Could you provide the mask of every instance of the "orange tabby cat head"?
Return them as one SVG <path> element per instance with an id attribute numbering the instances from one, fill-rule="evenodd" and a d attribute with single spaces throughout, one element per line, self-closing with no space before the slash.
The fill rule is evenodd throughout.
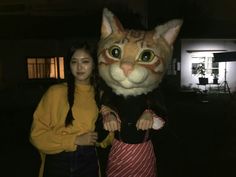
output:
<path id="1" fill-rule="evenodd" d="M 172 56 L 173 44 L 179 32 L 182 25 L 182 20 L 172 20 L 162 25 L 157 26 L 154 30 L 147 31 L 124 29 L 119 20 L 108 9 L 104 9 L 101 30 L 101 38 L 98 47 L 98 55 L 99 73 L 108 86 L 110 86 L 116 94 L 125 96 L 145 94 L 151 91 L 157 87 L 161 81 L 164 75 Z"/>

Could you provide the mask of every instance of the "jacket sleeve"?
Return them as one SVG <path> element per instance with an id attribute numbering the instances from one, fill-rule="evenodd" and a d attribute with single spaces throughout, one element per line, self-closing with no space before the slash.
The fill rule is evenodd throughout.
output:
<path id="1" fill-rule="evenodd" d="M 40 101 L 33 115 L 33 120 L 31 128 L 30 137 L 30 142 L 38 149 L 42 152 L 48 154 L 53 154 L 58 153 L 64 151 L 73 151 L 76 149 L 76 145 L 74 144 L 76 136 L 78 136 L 76 134 L 72 134 L 66 131 L 58 131 L 55 127 L 55 120 L 53 120 L 53 109 L 55 109 L 55 105 L 54 106 L 52 105 L 57 103 L 54 102 L 54 97 L 52 93 L 52 89 L 49 89 L 44 95 Z"/>
<path id="2" fill-rule="evenodd" d="M 148 108 L 153 111 L 156 115 L 160 117 L 166 122 L 168 121 L 168 113 L 165 103 L 163 96 L 159 88 L 156 89 L 152 92 L 148 94 L 147 99 L 148 97 Z"/>

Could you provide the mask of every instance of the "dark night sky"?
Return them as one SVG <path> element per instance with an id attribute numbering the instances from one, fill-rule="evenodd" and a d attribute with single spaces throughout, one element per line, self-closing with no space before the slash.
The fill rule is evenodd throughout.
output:
<path id="1" fill-rule="evenodd" d="M 173 18 L 184 18 L 184 24 L 181 36 L 184 37 L 201 37 L 224 38 L 235 38 L 236 34 L 236 0 L 181 0 L 136 0 L 86 0 L 86 1 L 70 0 L 1 0 L 0 5 L 0 19 L 1 23 L 0 34 L 0 38 L 47 38 L 70 37 L 82 35 L 93 35 L 95 36 L 99 34 L 102 11 L 103 6 L 109 7 L 121 20 L 125 27 L 132 28 L 138 27 L 138 21 L 145 19 L 146 28 L 152 28 L 161 23 Z"/>

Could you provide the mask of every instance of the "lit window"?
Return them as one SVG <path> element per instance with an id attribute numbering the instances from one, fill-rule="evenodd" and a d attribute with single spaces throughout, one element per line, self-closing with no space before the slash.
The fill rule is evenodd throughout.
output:
<path id="1" fill-rule="evenodd" d="M 51 57 L 45 58 L 39 57 L 35 58 L 32 57 L 28 58 L 27 59 L 28 78 L 29 79 L 46 79 L 50 78 L 55 79 L 64 79 L 65 75 L 64 74 L 64 57 Z"/>
<path id="2" fill-rule="evenodd" d="M 214 77 L 218 76 L 219 72 L 219 66 L 218 62 L 214 62 L 213 59 L 213 54 L 209 52 L 196 52 L 191 55 L 192 57 L 193 62 L 192 65 L 192 74 L 196 75 L 201 74 L 199 75 L 204 75 L 205 77 L 214 76 Z M 202 66 L 203 69 L 204 67 L 204 71 L 202 70 L 200 70 Z M 203 72 L 198 72 L 201 71 Z"/>

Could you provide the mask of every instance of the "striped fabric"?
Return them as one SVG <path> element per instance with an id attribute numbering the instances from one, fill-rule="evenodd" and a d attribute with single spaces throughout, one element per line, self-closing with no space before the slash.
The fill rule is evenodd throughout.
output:
<path id="1" fill-rule="evenodd" d="M 113 142 L 113 144 L 109 155 L 107 171 L 107 177 L 157 177 L 156 172 L 156 160 L 153 148 L 152 142 L 148 141 L 144 143 L 136 144 L 127 144 L 122 142 L 115 139 Z"/>

